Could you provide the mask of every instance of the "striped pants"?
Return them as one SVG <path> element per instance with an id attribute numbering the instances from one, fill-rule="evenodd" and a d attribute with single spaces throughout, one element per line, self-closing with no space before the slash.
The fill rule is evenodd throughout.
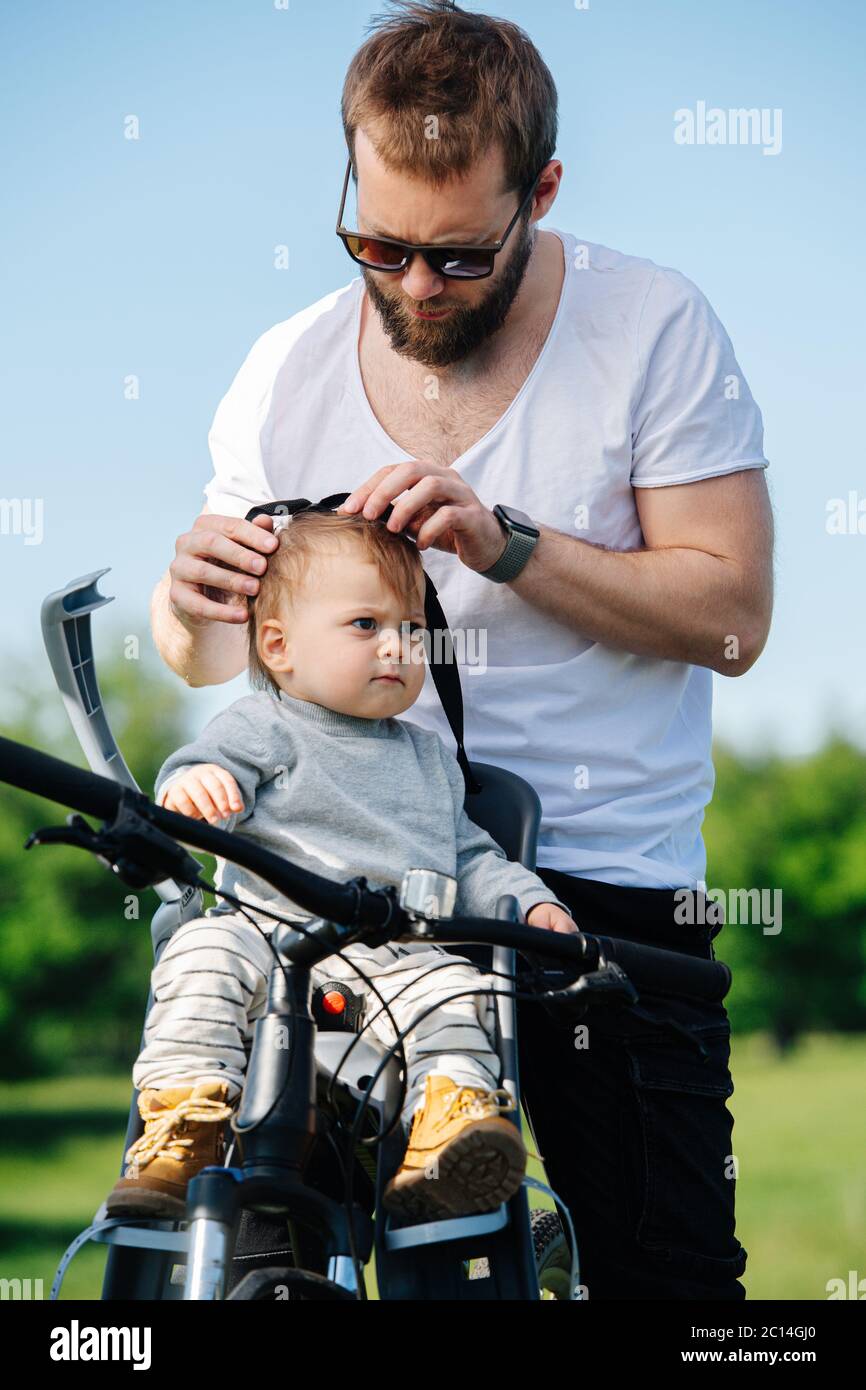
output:
<path id="1" fill-rule="evenodd" d="M 273 953 L 264 937 L 241 914 L 196 918 L 180 927 L 169 941 L 152 973 L 153 1002 L 145 1026 L 145 1044 L 133 1067 L 133 1083 L 138 1090 L 159 1089 L 211 1080 L 228 1082 L 230 1102 L 240 1094 L 252 1039 L 252 1025 L 265 1012 Z M 427 1074 L 445 1074 L 459 1085 L 493 1090 L 500 1084 L 500 1060 L 494 1046 L 494 1001 L 484 993 L 458 993 L 494 988 L 497 982 L 472 963 L 452 955 L 432 943 L 388 943 L 375 948 L 357 944 L 345 949 L 346 960 L 333 956 L 312 971 L 313 987 L 328 980 L 344 981 L 366 1000 L 367 1032 L 389 1047 L 397 1040 L 394 1028 L 380 1001 L 351 966 L 353 961 L 372 979 L 403 1036 L 408 1072 L 403 1124 L 408 1131 L 414 1111 L 423 1099 Z"/>

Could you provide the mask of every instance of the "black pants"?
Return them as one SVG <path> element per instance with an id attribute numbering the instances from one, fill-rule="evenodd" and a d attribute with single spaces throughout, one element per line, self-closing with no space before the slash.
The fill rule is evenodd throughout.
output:
<path id="1" fill-rule="evenodd" d="M 582 1034 L 575 1035 L 575 1023 L 555 1020 L 539 1003 L 518 1004 L 519 1066 L 523 1099 L 550 1184 L 570 1210 L 576 1233 L 583 1283 L 589 1299 L 745 1299 L 745 1291 L 738 1278 L 745 1270 L 746 1252 L 735 1237 L 733 1119 L 725 1102 L 734 1090 L 729 1070 L 730 1026 L 724 1005 L 642 996 L 640 1007 L 657 1018 L 672 1017 L 702 1041 L 709 1054 L 706 1058 L 678 1032 L 660 1028 L 626 1010 L 593 1009 Z M 673 890 L 625 888 L 540 868 L 539 875 L 569 907 L 579 928 L 714 959 L 711 937 L 719 928 L 677 925 Z"/>

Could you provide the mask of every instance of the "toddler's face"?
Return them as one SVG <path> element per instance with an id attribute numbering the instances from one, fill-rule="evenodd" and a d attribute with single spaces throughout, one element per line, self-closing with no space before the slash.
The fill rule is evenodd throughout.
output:
<path id="1" fill-rule="evenodd" d="M 293 596 L 284 620 L 271 619 L 262 624 L 261 652 L 279 686 L 290 695 L 312 701 L 338 712 L 368 718 L 390 717 L 402 713 L 414 703 L 420 693 L 426 670 L 421 640 L 410 641 L 409 634 L 426 626 L 421 586 L 411 600 L 402 601 L 386 587 L 378 567 L 353 546 L 348 545 L 313 559 L 302 591 Z M 401 623 L 410 625 L 402 633 Z"/>

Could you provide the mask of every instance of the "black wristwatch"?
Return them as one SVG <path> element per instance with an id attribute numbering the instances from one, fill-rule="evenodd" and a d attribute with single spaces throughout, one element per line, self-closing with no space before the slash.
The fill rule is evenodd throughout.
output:
<path id="1" fill-rule="evenodd" d="M 539 539 L 540 531 L 526 513 L 513 507 L 497 504 L 492 511 L 507 534 L 507 542 L 504 550 L 494 565 L 487 570 L 479 572 L 484 577 L 499 583 L 513 579 L 522 571 Z"/>

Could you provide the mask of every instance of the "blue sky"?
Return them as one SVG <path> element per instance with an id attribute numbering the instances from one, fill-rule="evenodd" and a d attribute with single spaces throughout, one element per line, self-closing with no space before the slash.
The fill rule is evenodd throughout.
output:
<path id="1" fill-rule="evenodd" d="M 4 657 L 40 659 L 39 606 L 43 595 L 79 574 L 110 565 L 102 589 L 115 595 L 125 631 L 147 636 L 150 593 L 199 509 L 210 466 L 206 437 L 216 405 L 257 335 L 351 278 L 355 272 L 332 233 L 345 157 L 338 109 L 342 76 L 378 0 L 234 0 L 42 0 L 0 10 L 0 126 L 5 174 L 0 293 L 3 303 L 1 496 L 44 498 L 44 539 L 28 546 L 21 534 L 0 534 Z M 572 0 L 493 0 L 464 7 L 490 10 L 524 25 L 558 82 L 564 185 L 547 224 L 683 271 L 704 290 L 727 328 L 764 419 L 768 474 L 778 522 L 778 598 L 773 633 L 760 663 L 740 681 L 716 677 L 716 731 L 742 747 L 808 751 L 834 722 L 866 742 L 865 535 L 828 535 L 827 502 L 866 490 L 860 418 L 863 397 L 865 7 L 857 0 L 730 0 L 717 7 L 688 0 L 593 0 L 581 11 Z M 781 109 L 782 145 L 776 156 L 753 145 L 677 145 L 675 110 L 708 106 Z M 195 724 L 245 690 L 244 681 L 186 695 Z M 124 400 L 124 378 L 140 379 L 140 400 Z M 289 246 L 289 270 L 275 270 L 273 249 Z M 138 141 L 123 138 L 128 115 L 140 121 Z"/>

